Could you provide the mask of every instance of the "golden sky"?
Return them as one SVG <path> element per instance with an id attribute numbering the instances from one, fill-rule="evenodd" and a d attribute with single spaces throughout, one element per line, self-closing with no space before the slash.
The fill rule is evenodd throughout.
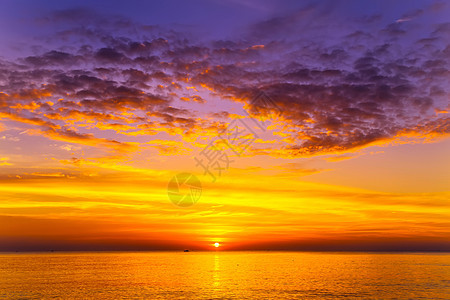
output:
<path id="1" fill-rule="evenodd" d="M 281 19 L 274 17 L 248 25 L 246 35 L 227 40 L 214 35 L 207 40 L 193 37 L 189 32 L 152 27 L 109 17 L 86 10 L 71 11 L 70 16 L 84 22 L 73 21 L 64 10 L 50 14 L 41 25 L 53 24 L 61 29 L 33 42 L 28 53 L 5 52 L 0 61 L 0 251 L 31 250 L 147 250 L 188 249 L 210 250 L 217 241 L 224 250 L 266 249 L 319 250 L 450 250 L 449 168 L 450 164 L 448 46 L 445 37 L 450 30 L 440 23 L 437 10 L 429 7 L 405 21 L 378 19 L 353 19 L 339 27 L 331 26 L 344 16 L 321 14 L 319 7 L 302 9 Z M 167 184 L 179 173 L 193 174 L 201 183 L 201 193 L 193 206 L 181 207 L 171 202 Z M 314 19 L 324 26 L 311 27 L 301 33 L 285 31 L 288 26 L 300 26 L 305 19 Z M 414 35 L 410 32 L 418 23 L 427 25 Z M 368 32 L 358 30 L 363 24 Z"/>

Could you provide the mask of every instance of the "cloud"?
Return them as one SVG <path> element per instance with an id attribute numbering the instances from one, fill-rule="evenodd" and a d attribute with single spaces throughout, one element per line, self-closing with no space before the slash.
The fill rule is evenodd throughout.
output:
<path id="1" fill-rule="evenodd" d="M 83 10 L 57 12 L 42 21 L 49 23 L 65 23 L 64 38 L 84 37 L 83 42 L 75 39 L 70 49 L 50 49 L 13 61 L 1 61 L 0 66 L 0 117 L 34 126 L 32 133 L 67 142 L 112 149 L 119 152 L 136 151 L 140 148 L 128 141 L 130 137 L 149 136 L 163 133 L 189 140 L 218 133 L 231 121 L 225 108 L 231 103 L 242 104 L 254 118 L 273 116 L 273 109 L 252 103 L 252 99 L 262 91 L 271 99 L 281 113 L 271 124 L 270 129 L 282 138 L 274 146 L 250 148 L 248 155 L 268 155 L 294 157 L 350 152 L 414 132 L 417 137 L 448 135 L 447 118 L 435 111 L 447 111 L 450 49 L 443 35 L 450 32 L 445 24 L 435 24 L 424 29 L 423 37 L 415 37 L 409 33 L 417 18 L 431 14 L 434 9 L 426 8 L 403 15 L 411 21 L 385 23 L 376 16 L 352 20 L 341 26 L 329 26 L 319 20 L 339 20 L 332 8 L 314 4 L 281 16 L 276 16 L 250 26 L 243 37 L 226 40 L 199 40 L 184 32 L 137 24 L 120 17 L 91 18 L 95 13 Z M 100 137 L 96 130 L 114 132 L 114 138 Z M 75 20 L 90 20 L 91 28 L 77 26 Z M 141 35 L 123 33 L 133 28 L 143 29 Z M 172 150 L 161 144 L 160 149 L 167 154 Z M 62 17 L 72 13 L 76 15 L 69 18 Z M 294 31 L 302 24 L 302 32 Z M 311 40 L 319 34 L 323 38 Z M 119 23 L 123 27 L 115 31 Z M 104 21 L 105 27 L 97 26 Z"/>
<path id="2" fill-rule="evenodd" d="M 9 157 L 0 157 L 0 166 L 11 166 L 12 164 L 7 161 L 9 161 Z"/>
<path id="3" fill-rule="evenodd" d="M 448 193 L 383 193 L 332 186 L 308 184 L 281 177 L 254 177 L 246 173 L 247 180 L 235 180 L 233 192 L 227 197 L 218 197 L 229 184 L 219 183 L 209 187 L 209 192 L 197 207 L 180 210 L 165 200 L 166 174 L 152 173 L 147 170 L 128 170 L 125 166 L 124 171 L 137 172 L 130 182 L 123 182 L 128 175 L 124 173 L 119 177 L 86 180 L 68 179 L 66 173 L 57 171 L 41 172 L 28 175 L 28 186 L 2 182 L 0 200 L 0 226 L 2 240 L 2 250 L 15 250 L 12 245 L 22 243 L 21 249 L 28 249 L 34 242 L 40 243 L 40 247 L 48 247 L 48 240 L 59 241 L 69 249 L 77 243 L 65 243 L 71 240 L 77 242 L 80 248 L 104 249 L 106 244 L 129 249 L 138 241 L 147 240 L 141 247 L 150 247 L 154 240 L 163 236 L 171 241 L 184 241 L 178 245 L 182 248 L 185 239 L 191 241 L 195 250 L 213 237 L 230 238 L 230 246 L 242 250 L 251 247 L 265 248 L 259 244 L 267 243 L 270 249 L 302 249 L 316 243 L 316 249 L 325 250 L 330 248 L 347 251 L 349 242 L 354 250 L 368 249 L 389 250 L 381 240 L 397 239 L 397 243 L 391 243 L 391 247 L 399 249 L 398 240 L 408 239 L 420 248 L 429 247 L 429 238 L 438 241 L 448 241 L 448 213 Z M 284 169 L 301 169 L 301 165 L 290 164 L 280 166 Z M 341 246 L 335 245 L 336 238 L 347 241 Z M 105 167 L 121 168 L 121 165 L 109 165 L 105 161 Z M 167 243 L 160 243 L 160 247 L 167 249 Z M 83 187 L 83 196 L 78 192 Z M 241 202 L 243 197 L 247 199 L 246 203 Z M 6 201 L 12 197 L 15 201 Z M 15 241 L 7 240 L 14 237 Z"/>

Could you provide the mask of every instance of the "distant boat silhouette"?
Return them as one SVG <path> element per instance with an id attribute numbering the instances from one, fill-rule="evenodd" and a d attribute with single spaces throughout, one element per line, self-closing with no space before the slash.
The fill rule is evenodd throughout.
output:
<path id="1" fill-rule="evenodd" d="M 188 249 L 186 249 L 182 251 L 186 252 L 190 252 L 189 251 Z"/>

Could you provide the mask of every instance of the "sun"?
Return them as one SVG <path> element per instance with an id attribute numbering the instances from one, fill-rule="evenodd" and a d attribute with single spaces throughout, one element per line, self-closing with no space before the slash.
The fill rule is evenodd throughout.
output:
<path id="1" fill-rule="evenodd" d="M 218 248 L 220 245 L 220 243 L 216 242 L 215 244 L 214 242 L 214 247 Z"/>

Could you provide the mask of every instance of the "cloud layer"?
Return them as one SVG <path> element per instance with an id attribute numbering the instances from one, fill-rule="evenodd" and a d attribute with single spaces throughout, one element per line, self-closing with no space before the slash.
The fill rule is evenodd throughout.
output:
<path id="1" fill-rule="evenodd" d="M 450 23 L 436 24 L 417 33 L 410 34 L 418 25 L 411 16 L 389 24 L 382 24 L 376 16 L 350 22 L 344 27 L 329 21 L 341 21 L 328 12 L 322 13 L 319 6 L 310 6 L 296 12 L 252 25 L 236 39 L 201 41 L 186 33 L 155 27 L 139 25 L 122 18 L 92 18 L 93 13 L 85 10 L 63 11 L 46 18 L 46 22 L 62 24 L 68 28 L 48 37 L 49 45 L 59 41 L 60 47 L 48 50 L 42 44 L 36 54 L 0 63 L 0 109 L 2 118 L 33 125 L 29 132 L 62 141 L 104 147 L 123 152 L 137 150 L 136 145 L 123 141 L 126 136 L 156 135 L 161 132 L 187 139 L 193 135 L 197 137 L 220 132 L 231 120 L 226 112 L 229 101 L 243 104 L 257 118 L 267 107 L 253 108 L 250 100 L 262 91 L 272 99 L 283 113 L 275 122 L 274 131 L 285 138 L 269 148 L 253 146 L 249 153 L 297 157 L 319 154 L 349 151 L 403 135 L 414 133 L 419 136 L 448 134 L 449 130 L 447 117 L 448 101 L 450 47 L 447 43 L 450 32 Z M 115 131 L 114 137 L 99 137 L 92 133 L 92 128 Z M 415 15 L 433 14 L 430 8 Z M 323 39 L 311 38 L 322 33 Z M 210 118 L 212 114 L 226 118 Z M 80 27 L 79 22 L 89 22 Z M 70 48 L 64 41 L 71 41 Z M 307 25 L 312 18 L 316 22 Z M 116 34 L 113 29 L 120 28 Z"/>

